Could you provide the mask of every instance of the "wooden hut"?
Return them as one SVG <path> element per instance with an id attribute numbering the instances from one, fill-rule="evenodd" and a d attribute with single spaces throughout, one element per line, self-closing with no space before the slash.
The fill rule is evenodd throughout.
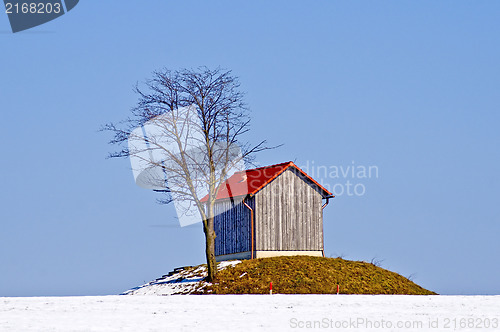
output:
<path id="1" fill-rule="evenodd" d="M 287 255 L 305 255 L 324 256 L 323 227 L 323 210 L 333 196 L 330 192 L 309 176 L 292 162 L 280 164 L 238 172 L 231 176 L 220 188 L 216 199 L 215 208 L 214 229 L 216 234 L 215 247 L 215 253 L 217 261 L 235 259 L 245 259 Z M 201 201 L 207 201 L 206 197 Z"/>

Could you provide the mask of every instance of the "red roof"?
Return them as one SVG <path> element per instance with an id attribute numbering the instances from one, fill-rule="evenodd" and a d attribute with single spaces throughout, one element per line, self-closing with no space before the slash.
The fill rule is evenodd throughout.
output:
<path id="1" fill-rule="evenodd" d="M 289 162 L 263 167 L 253 169 L 234 173 L 231 177 L 222 184 L 217 196 L 217 200 L 226 198 L 249 195 L 252 196 L 289 168 L 293 167 L 314 184 L 315 184 L 322 193 L 323 197 L 333 197 L 332 193 L 331 193 L 308 175 L 292 162 Z M 207 195 L 201 199 L 201 202 L 205 202 L 209 199 Z"/>

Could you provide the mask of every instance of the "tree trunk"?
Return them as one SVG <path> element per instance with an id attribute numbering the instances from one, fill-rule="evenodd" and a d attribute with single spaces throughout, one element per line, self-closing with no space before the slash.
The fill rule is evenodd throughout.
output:
<path id="1" fill-rule="evenodd" d="M 217 265 L 215 257 L 215 239 L 216 235 L 214 231 L 214 218 L 210 217 L 206 222 L 204 229 L 206 244 L 207 273 L 207 281 L 210 282 L 214 281 L 217 271 Z"/>

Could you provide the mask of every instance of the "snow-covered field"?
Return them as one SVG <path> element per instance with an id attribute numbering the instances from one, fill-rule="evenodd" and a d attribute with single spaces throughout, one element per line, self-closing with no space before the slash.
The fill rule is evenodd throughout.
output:
<path id="1" fill-rule="evenodd" d="M 500 331 L 500 296 L 410 296 L 378 295 L 374 296 L 356 295 L 176 295 L 172 296 L 111 296 L 0 298 L 0 331 L 233 331 L 295 331 L 299 330 L 402 331 L 479 331 L 483 330 Z"/>

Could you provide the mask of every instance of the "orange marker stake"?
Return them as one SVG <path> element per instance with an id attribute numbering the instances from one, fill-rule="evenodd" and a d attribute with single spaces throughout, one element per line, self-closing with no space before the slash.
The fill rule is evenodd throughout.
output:
<path id="1" fill-rule="evenodd" d="M 272 295 L 272 282 L 270 282 L 270 295 Z"/>
<path id="2" fill-rule="evenodd" d="M 337 285 L 337 295 L 339 295 L 339 285 Z"/>

